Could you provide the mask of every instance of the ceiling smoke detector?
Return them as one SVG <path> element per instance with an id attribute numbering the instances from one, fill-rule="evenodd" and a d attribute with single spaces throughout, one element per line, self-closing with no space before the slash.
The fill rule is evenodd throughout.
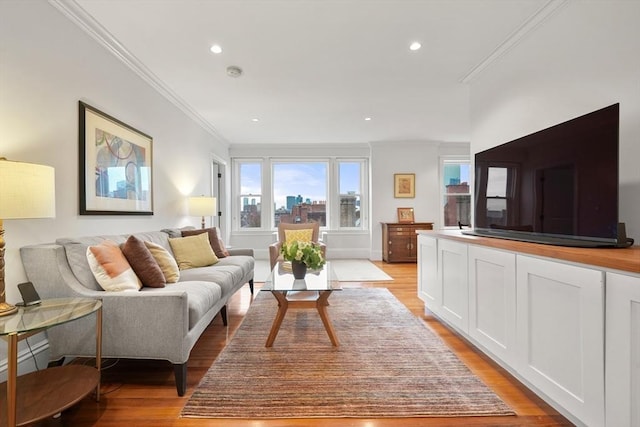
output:
<path id="1" fill-rule="evenodd" d="M 243 72 L 241 68 L 237 66 L 228 66 L 226 70 L 228 76 L 236 78 L 241 76 Z"/>

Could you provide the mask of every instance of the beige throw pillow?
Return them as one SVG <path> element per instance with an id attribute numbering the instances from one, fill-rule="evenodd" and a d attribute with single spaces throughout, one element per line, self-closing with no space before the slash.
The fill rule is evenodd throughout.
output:
<path id="1" fill-rule="evenodd" d="M 221 245 L 221 241 L 218 236 L 216 227 L 211 227 L 211 228 L 192 230 L 181 230 L 182 237 L 185 237 L 197 235 L 204 233 L 208 233 L 209 242 L 217 258 L 223 258 L 229 254 L 227 253 L 225 254 L 224 246 Z"/>
<path id="2" fill-rule="evenodd" d="M 88 247 L 86 253 L 87 259 L 91 270 L 100 286 L 106 291 L 138 291 L 141 287 L 141 283 L 128 262 L 118 245 L 112 241 L 107 240 L 98 245 Z"/>
<path id="3" fill-rule="evenodd" d="M 209 242 L 208 233 L 203 233 L 198 235 L 179 238 L 170 238 L 169 241 L 180 270 L 212 265 L 218 262 L 218 259 L 213 251 Z"/>
<path id="4" fill-rule="evenodd" d="M 180 275 L 180 271 L 176 261 L 169 251 L 160 245 L 146 241 L 144 243 L 158 264 L 165 278 L 167 284 L 178 282 Z"/>
<path id="5" fill-rule="evenodd" d="M 310 242 L 313 234 L 313 229 L 284 229 L 285 237 L 285 243 L 288 245 L 295 241 Z"/>

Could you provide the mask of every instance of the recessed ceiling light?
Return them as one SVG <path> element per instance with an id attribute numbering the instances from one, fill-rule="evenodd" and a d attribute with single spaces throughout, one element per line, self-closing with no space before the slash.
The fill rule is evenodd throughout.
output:
<path id="1" fill-rule="evenodd" d="M 370 121 L 373 119 L 370 117 L 365 117 L 364 120 L 366 121 Z"/>
<path id="2" fill-rule="evenodd" d="M 211 46 L 210 51 L 215 54 L 218 54 L 222 53 L 222 48 L 220 45 L 216 44 L 215 44 Z"/>
<path id="3" fill-rule="evenodd" d="M 417 42 L 413 42 L 409 47 L 410 50 L 415 51 L 420 49 L 421 47 L 421 43 Z"/>
<path id="4" fill-rule="evenodd" d="M 251 121 L 254 122 L 259 122 L 259 119 L 257 118 L 252 118 Z"/>

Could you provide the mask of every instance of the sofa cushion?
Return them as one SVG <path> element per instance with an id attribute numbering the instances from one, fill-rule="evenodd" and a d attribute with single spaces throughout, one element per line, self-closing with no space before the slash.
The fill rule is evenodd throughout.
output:
<path id="1" fill-rule="evenodd" d="M 184 270 L 199 267 L 209 266 L 214 264 L 219 261 L 209 243 L 208 234 L 198 234 L 200 235 L 178 238 L 170 238 L 169 241 L 171 246 L 180 270 Z"/>
<path id="2" fill-rule="evenodd" d="M 238 283 L 242 280 L 243 272 L 241 268 L 237 266 L 220 266 L 218 262 L 216 265 L 183 271 L 181 275 L 181 282 L 186 281 L 207 281 L 214 282 L 219 285 L 222 290 L 222 295 L 227 296 L 233 293 Z"/>
<path id="3" fill-rule="evenodd" d="M 185 230 L 191 230 L 195 229 L 194 227 L 190 226 L 189 227 L 179 228 L 165 228 L 160 231 L 166 234 L 167 234 L 169 238 L 177 238 L 182 237 L 182 231 Z"/>
<path id="4" fill-rule="evenodd" d="M 152 242 L 146 241 L 144 243 L 147 248 L 158 264 L 165 278 L 166 284 L 176 283 L 180 277 L 180 270 L 174 257 L 162 246 Z"/>
<path id="5" fill-rule="evenodd" d="M 220 286 L 215 283 L 208 281 L 188 281 L 179 283 L 163 288 L 143 288 L 140 293 L 149 292 L 155 293 L 168 292 L 175 293 L 176 290 L 186 292 L 188 296 L 189 329 L 196 325 L 201 318 L 221 299 L 222 292 Z"/>
<path id="6" fill-rule="evenodd" d="M 136 275 L 140 280 L 144 286 L 151 287 L 164 287 L 166 283 L 165 277 L 159 265 L 143 241 L 132 234 L 121 247 L 122 252 L 133 269 Z"/>
<path id="7" fill-rule="evenodd" d="M 100 291 L 104 290 L 97 281 L 89 265 L 87 257 L 87 250 L 89 245 L 75 242 L 73 243 L 67 243 L 64 247 L 69 266 L 77 280 L 85 287 L 92 290 Z"/>
<path id="8" fill-rule="evenodd" d="M 118 245 L 114 241 L 106 240 L 100 244 L 88 247 L 86 255 L 90 268 L 101 287 L 106 291 L 138 291 L 141 286 L 140 281 L 134 272 Z"/>
<path id="9" fill-rule="evenodd" d="M 253 256 L 245 255 L 233 255 L 220 260 L 215 266 L 235 266 L 240 268 L 244 277 L 252 275 L 255 265 L 255 260 Z"/>
<path id="10" fill-rule="evenodd" d="M 215 226 L 210 228 L 193 230 L 182 230 L 182 236 L 184 237 L 198 235 L 203 233 L 207 233 L 210 244 L 215 254 L 219 258 L 225 258 L 225 250 L 220 244 L 220 240 Z"/>

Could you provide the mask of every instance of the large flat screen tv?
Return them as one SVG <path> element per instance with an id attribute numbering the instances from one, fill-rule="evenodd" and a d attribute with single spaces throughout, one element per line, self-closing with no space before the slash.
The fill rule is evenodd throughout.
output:
<path id="1" fill-rule="evenodd" d="M 567 246 L 588 247 L 626 246 L 626 241 L 621 241 L 618 227 L 619 103 L 607 107 L 475 154 L 474 228 L 464 233 L 477 235 Z"/>

